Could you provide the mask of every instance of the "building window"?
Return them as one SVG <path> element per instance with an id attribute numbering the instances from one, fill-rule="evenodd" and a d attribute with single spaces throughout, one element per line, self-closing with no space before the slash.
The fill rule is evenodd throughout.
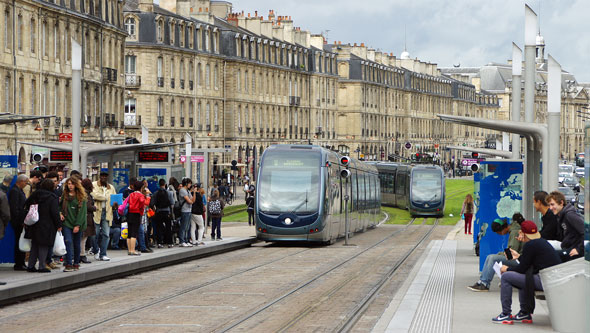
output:
<path id="1" fill-rule="evenodd" d="M 35 53 L 36 37 L 36 23 L 35 19 L 31 19 L 30 30 L 30 47 L 31 53 Z"/>
<path id="2" fill-rule="evenodd" d="M 170 32 L 170 45 L 174 45 L 175 35 L 175 25 L 172 21 L 169 26 Z"/>
<path id="3" fill-rule="evenodd" d="M 22 77 L 20 77 L 18 83 L 18 88 L 17 93 L 18 91 L 18 114 L 23 114 L 23 105 L 22 105 L 24 98 L 23 93 L 25 88 L 24 85 L 24 78 Z"/>
<path id="4" fill-rule="evenodd" d="M 239 93 L 241 90 L 241 70 L 238 70 L 236 77 L 236 88 Z"/>
<path id="5" fill-rule="evenodd" d="M 44 116 L 47 115 L 47 100 L 48 90 L 47 92 L 48 87 L 48 83 L 46 82 L 43 83 L 42 108 L 42 114 L 40 114 Z"/>
<path id="6" fill-rule="evenodd" d="M 47 22 L 45 21 L 43 21 L 42 26 L 42 54 L 43 56 L 47 56 L 48 55 L 47 50 Z"/>
<path id="7" fill-rule="evenodd" d="M 210 117 L 210 105 L 208 102 L 206 105 L 205 118 L 205 122 L 208 129 L 209 131 L 210 129 L 210 124 L 211 126 Z"/>
<path id="8" fill-rule="evenodd" d="M 31 114 L 34 115 L 36 114 L 36 80 L 32 80 L 31 89 Z"/>
<path id="9" fill-rule="evenodd" d="M 215 89 L 218 89 L 218 65 L 215 65 L 214 70 L 214 85 Z"/>
<path id="10" fill-rule="evenodd" d="M 201 63 L 198 63 L 197 68 L 197 85 L 200 86 L 202 85 L 202 68 Z"/>
<path id="11" fill-rule="evenodd" d="M 174 58 L 171 58 L 170 65 L 170 75 L 173 80 L 175 76 L 175 71 Z"/>
<path id="12" fill-rule="evenodd" d="M 54 26 L 53 32 L 54 44 L 54 59 L 58 61 L 60 56 L 60 40 L 59 27 L 59 23 L 56 23 Z"/>
<path id="13" fill-rule="evenodd" d="M 59 103 L 59 81 L 56 80 L 54 88 L 54 92 L 53 111 L 52 115 L 57 115 Z"/>
<path id="14" fill-rule="evenodd" d="M 201 129 L 202 123 L 202 107 L 200 102 L 199 101 L 197 108 L 196 122 L 197 122 L 199 129 Z"/>
<path id="15" fill-rule="evenodd" d="M 255 94 L 256 92 L 256 75 L 254 71 L 252 73 L 252 94 Z"/>
<path id="16" fill-rule="evenodd" d="M 163 42 L 164 38 L 164 22 L 161 18 L 158 22 L 157 27 L 157 41 L 161 43 Z"/>
<path id="17" fill-rule="evenodd" d="M 12 29 L 11 16 L 9 7 L 7 7 L 5 11 L 4 28 L 4 47 L 7 49 L 11 49 L 12 33 Z"/>
<path id="18" fill-rule="evenodd" d="M 163 59 L 162 57 L 158 57 L 157 60 L 157 74 L 158 78 L 162 78 L 163 76 Z"/>
<path id="19" fill-rule="evenodd" d="M 238 131 L 241 132 L 241 126 L 242 128 L 241 121 L 241 106 L 238 106 L 238 108 L 237 115 L 236 115 Z"/>
<path id="20" fill-rule="evenodd" d="M 244 90 L 247 94 L 248 92 L 248 72 L 246 69 L 244 77 Z"/>
<path id="21" fill-rule="evenodd" d="M 136 38 L 135 33 L 136 29 L 136 25 L 135 18 L 131 17 L 129 17 L 125 19 L 125 24 L 124 22 L 125 28 L 125 29 L 130 37 L 135 38 Z"/>
<path id="22" fill-rule="evenodd" d="M 11 110 L 10 103 L 11 81 L 9 76 L 6 76 L 4 80 L 4 87 L 5 107 L 4 105 L 5 112 L 11 113 L 10 112 Z"/>
<path id="23" fill-rule="evenodd" d="M 136 72 L 136 56 L 132 55 L 126 55 L 125 58 L 125 73 L 128 74 L 135 74 Z"/>
<path id="24" fill-rule="evenodd" d="M 205 37 L 205 49 L 206 51 L 210 51 L 210 34 L 209 30 L 206 30 Z"/>
<path id="25" fill-rule="evenodd" d="M 158 99 L 157 106 L 157 126 L 163 126 L 163 103 L 162 99 Z"/>
<path id="26" fill-rule="evenodd" d="M 214 33 L 212 36 L 213 51 L 214 53 L 218 53 L 217 44 L 217 33 Z"/>
<path id="27" fill-rule="evenodd" d="M 206 88 L 210 88 L 210 65 L 208 64 L 206 64 L 205 78 L 205 82 Z"/>
<path id="28" fill-rule="evenodd" d="M 215 131 L 218 132 L 219 130 L 219 125 L 218 121 L 219 117 L 218 110 L 218 104 L 215 104 L 214 107 L 214 119 Z"/>
<path id="29" fill-rule="evenodd" d="M 184 47 L 185 35 L 185 28 L 183 24 L 179 25 L 179 45 L 180 47 Z"/>
<path id="30" fill-rule="evenodd" d="M 17 26 L 16 24 L 17 29 L 16 33 L 17 39 L 17 46 L 19 51 L 22 51 L 23 38 L 22 35 L 23 30 L 22 15 L 19 14 L 17 20 Z"/>

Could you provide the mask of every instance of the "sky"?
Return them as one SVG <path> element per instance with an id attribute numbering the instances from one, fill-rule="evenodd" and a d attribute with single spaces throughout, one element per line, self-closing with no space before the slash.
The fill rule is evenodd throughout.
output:
<path id="1" fill-rule="evenodd" d="M 300 0 L 294 1 L 258 0 L 229 0 L 233 5 L 234 12 L 252 13 L 256 10 L 267 19 L 270 8 L 278 15 L 291 16 L 295 26 L 314 34 L 323 33 L 330 43 L 337 41 L 344 43 L 363 43 L 367 46 L 387 53 L 392 52 L 398 57 L 404 50 L 404 42 L 411 57 L 436 64 L 440 67 L 450 67 L 458 64 L 462 67 L 481 66 L 491 62 L 505 63 L 511 58 L 513 41 L 524 50 L 524 7 L 526 3 L 539 15 L 540 29 L 546 44 L 545 54 L 551 54 L 561 65 L 563 69 L 575 75 L 578 82 L 590 82 L 590 0 L 584 0 L 363 0 Z"/>

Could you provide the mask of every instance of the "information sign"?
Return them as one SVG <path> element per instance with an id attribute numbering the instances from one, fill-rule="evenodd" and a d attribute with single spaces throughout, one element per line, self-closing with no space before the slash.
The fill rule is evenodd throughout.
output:
<path id="1" fill-rule="evenodd" d="M 72 152 L 70 151 L 65 151 L 51 150 L 49 154 L 49 161 L 52 162 L 71 162 L 72 160 Z"/>
<path id="2" fill-rule="evenodd" d="M 137 157 L 137 161 L 146 163 L 149 162 L 169 162 L 169 152 L 167 151 L 139 151 Z"/>

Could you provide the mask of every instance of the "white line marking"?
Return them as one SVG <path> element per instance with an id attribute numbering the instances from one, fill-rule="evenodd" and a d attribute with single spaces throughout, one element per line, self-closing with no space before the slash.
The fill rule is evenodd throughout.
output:
<path id="1" fill-rule="evenodd" d="M 201 327 L 201 325 L 197 324 L 121 324 L 118 326 L 123 327 L 188 327 Z"/>
<path id="2" fill-rule="evenodd" d="M 217 308 L 221 309 L 224 308 L 233 309 L 237 309 L 237 307 L 233 306 L 218 306 L 210 305 L 212 306 L 202 305 L 193 305 L 195 306 L 189 305 L 185 305 L 187 306 L 169 306 L 165 307 L 168 309 L 177 308 Z"/>

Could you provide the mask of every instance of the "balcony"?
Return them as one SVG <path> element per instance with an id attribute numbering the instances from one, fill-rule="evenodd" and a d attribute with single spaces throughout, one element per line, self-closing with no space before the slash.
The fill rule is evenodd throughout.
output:
<path id="1" fill-rule="evenodd" d="M 185 81 L 184 79 L 180 79 L 180 89 L 184 89 L 185 87 Z"/>
<path id="2" fill-rule="evenodd" d="M 180 118 L 180 127 L 184 127 L 185 123 L 185 118 Z"/>
<path id="3" fill-rule="evenodd" d="M 164 78 L 162 77 L 158 77 L 157 79 L 157 83 L 158 87 L 164 87 Z"/>
<path id="4" fill-rule="evenodd" d="M 242 126 L 238 127 L 238 133 L 242 133 L 242 127 L 240 127 Z"/>
<path id="5" fill-rule="evenodd" d="M 175 117 L 170 117 L 170 127 L 174 127 L 175 125 Z"/>
<path id="6" fill-rule="evenodd" d="M 194 118 L 189 118 L 189 127 L 192 128 L 193 128 L 194 124 Z"/>
<path id="7" fill-rule="evenodd" d="M 65 125 L 66 127 L 70 127 L 71 125 L 71 119 L 70 117 L 66 117 L 65 120 Z"/>
<path id="8" fill-rule="evenodd" d="M 59 127 L 61 124 L 61 117 L 56 117 L 54 123 L 56 127 Z"/>
<path id="9" fill-rule="evenodd" d="M 81 126 L 88 127 L 90 127 L 92 123 L 92 119 L 91 116 L 86 116 L 88 117 L 84 117 L 87 119 L 82 119 L 81 122 Z"/>
<path id="10" fill-rule="evenodd" d="M 202 124 L 198 124 L 197 127 L 197 129 L 198 131 L 202 131 L 203 129 L 203 128 Z"/>
<path id="11" fill-rule="evenodd" d="M 157 126 L 161 127 L 164 126 L 164 117 L 162 116 L 157 116 Z"/>
<path id="12" fill-rule="evenodd" d="M 95 119 L 95 127 L 98 128 L 100 127 L 101 122 L 101 118 L 100 116 L 96 116 Z"/>
<path id="13" fill-rule="evenodd" d="M 246 127 L 246 134 L 249 134 L 251 129 L 249 128 L 251 127 Z"/>
<path id="14" fill-rule="evenodd" d="M 289 105 L 292 106 L 299 106 L 300 104 L 300 97 L 298 96 L 289 96 Z"/>
<path id="15" fill-rule="evenodd" d="M 192 80 L 189 80 L 189 89 L 192 90 L 194 89 L 194 84 Z"/>
<path id="16" fill-rule="evenodd" d="M 43 119 L 44 127 L 48 127 L 49 126 L 51 122 L 51 118 L 45 118 Z"/>
<path id="17" fill-rule="evenodd" d="M 209 124 L 207 124 L 205 128 L 205 129 L 207 132 L 211 131 L 211 125 Z"/>
<path id="18" fill-rule="evenodd" d="M 110 68 L 106 67 L 103 67 L 102 70 L 102 76 L 103 82 L 116 82 L 117 80 L 117 69 Z"/>
<path id="19" fill-rule="evenodd" d="M 141 76 L 134 74 L 125 74 L 125 83 L 126 87 L 131 88 L 139 88 L 141 85 Z"/>
<path id="20" fill-rule="evenodd" d="M 170 84 L 171 88 L 175 88 L 175 79 L 173 78 L 170 79 Z"/>
<path id="21" fill-rule="evenodd" d="M 215 132 L 219 132 L 219 125 L 215 125 L 214 128 L 215 128 Z"/>

